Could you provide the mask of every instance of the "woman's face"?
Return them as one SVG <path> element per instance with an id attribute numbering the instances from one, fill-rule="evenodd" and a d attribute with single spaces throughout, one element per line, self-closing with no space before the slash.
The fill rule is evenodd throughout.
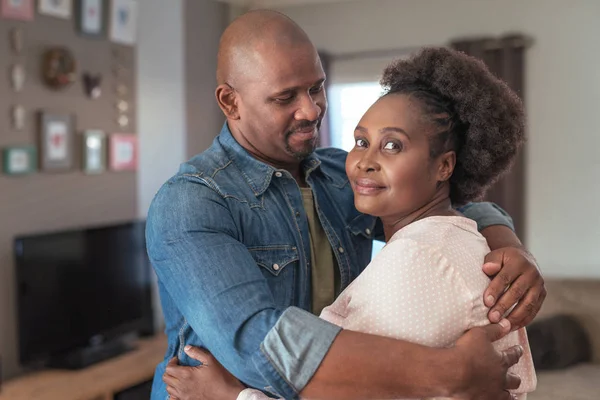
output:
<path id="1" fill-rule="evenodd" d="M 435 196 L 438 179 L 439 161 L 430 159 L 428 135 L 431 129 L 430 125 L 423 121 L 420 107 L 416 101 L 411 101 L 406 95 L 392 94 L 383 97 L 373 104 L 360 121 L 354 133 L 356 146 L 349 153 L 346 163 L 346 169 L 355 197 L 355 206 L 360 212 L 379 217 L 385 220 L 398 220 L 425 206 Z"/>

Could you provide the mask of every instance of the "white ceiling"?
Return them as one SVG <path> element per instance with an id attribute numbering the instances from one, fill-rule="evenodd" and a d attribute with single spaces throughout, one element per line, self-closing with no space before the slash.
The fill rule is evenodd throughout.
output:
<path id="1" fill-rule="evenodd" d="M 283 7 L 295 5 L 300 5 L 319 4 L 341 2 L 345 2 L 356 1 L 358 0 L 216 0 L 218 1 L 235 5 L 248 7 L 251 8 Z"/>

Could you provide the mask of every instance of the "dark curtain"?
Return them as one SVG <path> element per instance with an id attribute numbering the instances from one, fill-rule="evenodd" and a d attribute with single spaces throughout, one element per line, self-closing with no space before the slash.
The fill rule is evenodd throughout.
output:
<path id="1" fill-rule="evenodd" d="M 331 147 L 331 133 L 330 128 L 331 124 L 329 115 L 331 113 L 326 113 L 322 121 L 320 130 L 319 143 L 319 147 Z M 331 58 L 328 54 L 323 52 L 319 52 L 319 54 L 324 72 L 325 72 L 326 77 L 329 78 L 329 70 Z M 330 86 L 329 79 L 325 80 L 325 92 L 328 96 Z"/>
<path id="2" fill-rule="evenodd" d="M 525 51 L 531 41 L 522 35 L 512 35 L 499 38 L 484 38 L 465 40 L 456 40 L 451 43 L 451 47 L 484 61 L 492 73 L 504 81 L 524 100 L 524 83 Z M 511 170 L 487 192 L 485 200 L 496 203 L 504 209 L 512 216 L 518 236 L 523 240 L 525 227 L 525 158 L 526 150 L 524 146 L 521 150 Z"/>

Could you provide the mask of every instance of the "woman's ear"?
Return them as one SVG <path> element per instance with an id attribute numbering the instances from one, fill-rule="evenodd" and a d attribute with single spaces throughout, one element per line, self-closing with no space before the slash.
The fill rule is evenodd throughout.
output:
<path id="1" fill-rule="evenodd" d="M 238 108 L 238 98 L 237 94 L 233 88 L 227 84 L 221 84 L 216 88 L 215 93 L 216 99 L 219 106 L 223 112 L 225 114 L 226 118 L 236 120 L 240 118 Z"/>
<path id="2" fill-rule="evenodd" d="M 448 151 L 440 156 L 438 169 L 437 180 L 443 182 L 449 180 L 453 173 L 456 163 L 456 155 L 455 151 Z"/>

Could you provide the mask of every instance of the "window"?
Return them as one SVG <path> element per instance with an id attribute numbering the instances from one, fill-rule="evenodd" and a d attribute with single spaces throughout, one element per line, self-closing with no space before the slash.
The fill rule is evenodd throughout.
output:
<path id="1" fill-rule="evenodd" d="M 379 98 L 382 93 L 382 89 L 378 82 L 360 82 L 356 83 L 333 84 L 328 91 L 330 120 L 331 126 L 331 140 L 332 146 L 349 151 L 354 147 L 354 130 L 359 121 L 362 116 L 375 101 Z M 372 258 L 382 249 L 385 243 L 380 241 L 373 241 Z"/>

